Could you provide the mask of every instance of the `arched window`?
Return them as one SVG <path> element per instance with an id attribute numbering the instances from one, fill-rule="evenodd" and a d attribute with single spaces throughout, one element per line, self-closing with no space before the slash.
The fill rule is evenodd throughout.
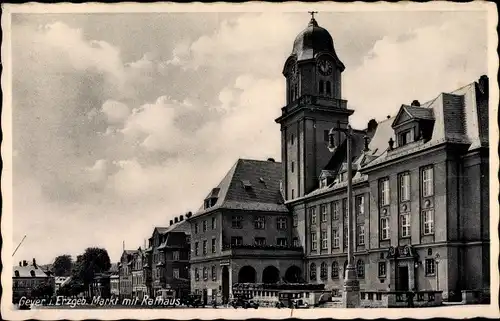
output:
<path id="1" fill-rule="evenodd" d="M 16 270 L 14 271 L 15 277 L 20 277 L 20 274 L 18 270 Z"/>
<path id="2" fill-rule="evenodd" d="M 319 93 L 322 94 L 323 94 L 324 90 L 324 84 L 323 80 L 320 80 L 319 83 Z"/>
<path id="3" fill-rule="evenodd" d="M 316 276 L 317 270 L 316 272 L 316 267 L 315 263 L 311 263 L 310 268 L 310 277 L 311 281 L 316 281 L 317 279 L 317 274 Z"/>
<path id="4" fill-rule="evenodd" d="M 365 269 L 364 262 L 362 260 L 358 260 L 356 265 L 357 275 L 358 278 L 364 278 L 365 273 Z"/>
<path id="5" fill-rule="evenodd" d="M 338 262 L 336 261 L 335 260 L 332 264 L 332 270 L 331 275 L 332 279 L 338 279 L 339 277 L 339 271 Z"/>
<path id="6" fill-rule="evenodd" d="M 323 280 L 327 279 L 327 264 L 324 262 L 322 262 L 320 268 L 320 278 Z"/>
<path id="7" fill-rule="evenodd" d="M 348 261 L 347 260 L 344 262 L 343 271 L 343 272 L 345 276 L 345 272 L 347 269 Z"/>
<path id="8" fill-rule="evenodd" d="M 205 266 L 203 269 L 203 279 L 206 280 L 208 279 L 208 270 Z"/>
<path id="9" fill-rule="evenodd" d="M 195 268 L 195 280 L 198 281 L 199 281 L 199 269 L 197 268 Z"/>
<path id="10" fill-rule="evenodd" d="M 295 84 L 295 98 L 298 98 L 299 94 L 299 89 L 298 84 Z"/>
<path id="11" fill-rule="evenodd" d="M 330 96 L 332 91 L 331 88 L 332 90 L 331 86 L 331 82 L 330 81 L 326 81 L 326 93 L 329 97 Z"/>
<path id="12" fill-rule="evenodd" d="M 217 276 L 216 267 L 214 264 L 211 269 L 212 279 L 212 280 L 216 281 L 214 280 L 217 280 Z"/>

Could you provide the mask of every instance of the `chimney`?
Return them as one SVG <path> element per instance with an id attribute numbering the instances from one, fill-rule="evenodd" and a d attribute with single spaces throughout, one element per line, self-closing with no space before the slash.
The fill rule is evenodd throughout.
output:
<path id="1" fill-rule="evenodd" d="M 390 119 L 392 117 L 389 115 L 387 115 L 387 119 Z"/>
<path id="2" fill-rule="evenodd" d="M 190 218 L 192 216 L 192 212 L 188 212 L 186 215 L 186 218 Z"/>
<path id="3" fill-rule="evenodd" d="M 364 140 L 364 150 L 362 151 L 367 152 L 370 150 L 369 147 L 369 137 L 365 135 L 363 138 Z"/>
<path id="4" fill-rule="evenodd" d="M 182 215 L 180 215 L 179 220 L 180 222 L 184 220 L 184 216 Z"/>
<path id="5" fill-rule="evenodd" d="M 392 137 L 391 137 L 388 142 L 389 146 L 389 150 L 393 150 L 394 146 L 394 141 Z"/>
<path id="6" fill-rule="evenodd" d="M 37 267 L 36 260 L 34 257 L 32 261 L 33 263 L 33 265 L 36 270 Z"/>
<path id="7" fill-rule="evenodd" d="M 411 104 L 412 107 L 420 107 L 420 102 L 417 100 L 413 100 Z"/>
<path id="8" fill-rule="evenodd" d="M 489 79 L 486 75 L 482 75 L 479 79 L 478 83 L 479 85 L 479 87 L 482 92 L 483 93 L 487 95 L 489 92 Z"/>
<path id="9" fill-rule="evenodd" d="M 173 220 L 170 220 L 170 225 L 173 225 Z"/>
<path id="10" fill-rule="evenodd" d="M 273 158 L 268 158 L 267 161 L 271 162 L 275 162 L 275 159 Z"/>
<path id="11" fill-rule="evenodd" d="M 175 224 L 176 223 L 178 223 L 178 218 L 176 216 L 174 219 Z"/>
<path id="12" fill-rule="evenodd" d="M 28 266 L 28 264 L 26 260 L 23 260 L 23 265 L 24 267 Z"/>
<path id="13" fill-rule="evenodd" d="M 378 124 L 376 120 L 374 119 L 372 119 L 368 122 L 367 127 L 367 135 L 368 135 L 372 137 L 375 131 L 378 126 Z"/>

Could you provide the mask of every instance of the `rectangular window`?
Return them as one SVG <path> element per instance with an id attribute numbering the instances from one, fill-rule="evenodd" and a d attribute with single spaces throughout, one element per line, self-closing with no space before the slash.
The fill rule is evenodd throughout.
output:
<path id="1" fill-rule="evenodd" d="M 315 232 L 311 232 L 311 251 L 316 251 L 317 249 L 317 233 Z"/>
<path id="2" fill-rule="evenodd" d="M 212 238 L 211 243 L 211 247 L 212 253 L 216 253 L 216 239 L 214 238 Z"/>
<path id="3" fill-rule="evenodd" d="M 242 237 L 237 236 L 233 236 L 232 238 L 231 236 L 231 245 L 242 245 L 243 241 L 242 243 Z"/>
<path id="4" fill-rule="evenodd" d="M 207 240 L 203 240 L 203 248 L 202 252 L 203 250 L 203 255 L 206 255 L 207 253 Z"/>
<path id="5" fill-rule="evenodd" d="M 404 173 L 399 176 L 400 185 L 400 201 L 402 202 L 409 201 L 410 199 L 410 174 L 408 173 Z"/>
<path id="6" fill-rule="evenodd" d="M 333 229 L 332 232 L 332 247 L 335 248 L 339 248 L 340 246 L 339 241 L 340 243 L 339 236 L 339 231 L 337 229 Z"/>
<path id="7" fill-rule="evenodd" d="M 263 216 L 259 216 L 255 218 L 254 223 L 254 228 L 257 229 L 264 229 L 265 227 L 265 217 Z"/>
<path id="8" fill-rule="evenodd" d="M 254 244 L 258 246 L 262 246 L 266 245 L 266 239 L 263 237 L 255 237 L 254 242 Z"/>
<path id="9" fill-rule="evenodd" d="M 359 225 L 358 228 L 358 245 L 364 245 L 365 243 L 365 229 L 364 225 Z"/>
<path id="10" fill-rule="evenodd" d="M 431 209 L 427 210 L 423 210 L 422 212 L 423 220 L 423 225 L 424 235 L 430 235 L 434 233 L 434 211 Z"/>
<path id="11" fill-rule="evenodd" d="M 407 144 L 412 142 L 414 140 L 413 135 L 413 129 L 411 129 L 401 133 L 399 136 L 399 146 L 403 146 Z"/>
<path id="12" fill-rule="evenodd" d="M 381 206 L 384 206 L 389 205 L 390 201 L 390 200 L 389 179 L 387 178 L 380 180 L 380 202 Z"/>
<path id="13" fill-rule="evenodd" d="M 197 268 L 195 268 L 195 280 L 198 281 L 199 281 L 199 269 Z"/>
<path id="14" fill-rule="evenodd" d="M 212 265 L 211 272 L 212 280 L 215 281 L 217 280 L 217 272 L 215 264 L 213 267 Z"/>
<path id="15" fill-rule="evenodd" d="M 199 254 L 199 242 L 195 242 L 194 246 L 195 248 L 195 256 L 198 256 Z"/>
<path id="16" fill-rule="evenodd" d="M 425 275 L 427 276 L 431 276 L 435 275 L 435 260 L 433 259 L 425 259 Z"/>
<path id="17" fill-rule="evenodd" d="M 175 261 L 179 260 L 179 251 L 173 251 L 172 257 L 173 255 L 173 260 Z"/>
<path id="18" fill-rule="evenodd" d="M 206 232 L 207 230 L 207 222 L 205 219 L 203 222 L 203 232 Z"/>
<path id="19" fill-rule="evenodd" d="M 332 220 L 338 220 L 339 218 L 340 209 L 340 205 L 339 201 L 334 201 L 332 205 L 333 206 L 332 213 Z"/>
<path id="20" fill-rule="evenodd" d="M 359 195 L 361 196 L 356 196 L 355 200 L 356 204 L 356 215 L 361 216 L 359 215 L 364 215 L 365 210 L 364 197 L 363 195 Z"/>
<path id="21" fill-rule="evenodd" d="M 314 207 L 310 207 L 312 208 L 309 208 L 310 217 L 311 221 L 311 224 L 314 225 L 316 224 L 316 208 Z"/>
<path id="22" fill-rule="evenodd" d="M 348 247 L 348 229 L 346 225 L 343 230 L 343 247 L 346 248 Z"/>
<path id="23" fill-rule="evenodd" d="M 321 204 L 323 205 L 320 205 L 321 218 L 321 222 L 327 222 L 327 205 L 325 204 Z"/>
<path id="24" fill-rule="evenodd" d="M 400 229 L 401 237 L 410 237 L 411 233 L 410 229 L 411 225 L 410 220 L 410 215 L 407 213 L 405 213 L 400 215 Z"/>
<path id="25" fill-rule="evenodd" d="M 277 218 L 277 229 L 280 230 L 286 230 L 287 228 L 287 221 L 286 217 L 281 217 Z"/>
<path id="26" fill-rule="evenodd" d="M 236 228 L 241 229 L 242 227 L 242 216 L 232 216 L 232 228 Z"/>
<path id="27" fill-rule="evenodd" d="M 434 180 L 433 179 L 433 169 L 432 167 L 428 167 L 422 170 L 422 191 L 423 197 L 428 197 L 433 195 Z"/>
<path id="28" fill-rule="evenodd" d="M 296 237 L 294 237 L 293 240 L 293 247 L 300 247 L 299 239 Z"/>
<path id="29" fill-rule="evenodd" d="M 213 217 L 212 216 L 211 221 L 212 230 L 216 229 L 216 219 L 217 218 Z"/>
<path id="30" fill-rule="evenodd" d="M 347 198 L 344 198 L 342 201 L 342 210 L 343 218 L 344 222 L 347 222 L 348 214 L 348 207 L 347 209 L 348 205 Z"/>
<path id="31" fill-rule="evenodd" d="M 328 235 L 326 230 L 322 230 L 321 233 L 321 249 L 323 250 L 327 250 L 328 248 Z"/>
<path id="32" fill-rule="evenodd" d="M 389 218 L 385 217 L 380 219 L 380 232 L 381 240 L 388 240 L 390 237 L 390 233 Z"/>
<path id="33" fill-rule="evenodd" d="M 329 132 L 331 131 L 327 130 L 324 130 L 324 142 L 329 142 Z"/>
<path id="34" fill-rule="evenodd" d="M 291 199 L 294 199 L 294 189 L 292 189 L 291 192 Z"/>
<path id="35" fill-rule="evenodd" d="M 379 262 L 378 265 L 378 276 L 381 277 L 385 277 L 386 275 L 386 262 Z"/>
<path id="36" fill-rule="evenodd" d="M 291 145 L 294 145 L 294 135 L 292 134 L 290 138 Z"/>
<path id="37" fill-rule="evenodd" d="M 198 232 L 198 223 L 195 223 L 194 226 L 194 233 L 197 234 Z"/>
<path id="38" fill-rule="evenodd" d="M 294 166 L 295 168 L 294 163 L 292 160 L 291 165 L 291 172 L 294 173 Z"/>
<path id="39" fill-rule="evenodd" d="M 287 239 L 285 238 L 277 238 L 277 246 L 284 247 L 288 246 L 287 245 Z"/>
<path id="40" fill-rule="evenodd" d="M 179 269 L 178 268 L 174 268 L 173 271 L 173 276 L 175 279 L 179 279 L 180 275 L 179 273 Z"/>
<path id="41" fill-rule="evenodd" d="M 293 227 L 297 227 L 298 225 L 298 216 L 297 214 L 293 214 Z"/>

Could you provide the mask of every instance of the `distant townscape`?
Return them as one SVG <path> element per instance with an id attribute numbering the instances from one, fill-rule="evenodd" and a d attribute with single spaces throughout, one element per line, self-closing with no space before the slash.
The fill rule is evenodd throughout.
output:
<path id="1" fill-rule="evenodd" d="M 147 243 L 136 248 L 124 248 L 119 262 L 112 263 L 105 248 L 89 248 L 74 260 L 69 256 L 59 256 L 51 266 L 39 267 L 35 259 L 20 262 L 13 269 L 13 299 L 16 304 L 23 298 L 44 297 L 49 303 L 54 296 L 85 299 L 86 306 L 99 305 L 98 297 L 111 305 L 127 305 L 149 299 L 163 306 L 226 306 L 250 308 L 265 307 L 419 307 L 438 306 L 448 303 L 490 303 L 489 153 L 488 118 L 489 79 L 484 75 L 451 92 L 436 92 L 435 99 L 420 102 L 419 97 L 401 103 L 398 113 L 380 121 L 373 119 L 362 129 L 350 128 L 349 118 L 354 112 L 342 98 L 341 77 L 345 67 L 335 51 L 332 38 L 328 31 L 320 27 L 313 14 L 308 26 L 294 39 L 292 53 L 284 63 L 283 74 L 286 85 L 286 104 L 276 121 L 281 127 L 281 161 L 238 159 L 219 183 L 207 192 L 197 211 L 184 213 L 153 229 Z"/>

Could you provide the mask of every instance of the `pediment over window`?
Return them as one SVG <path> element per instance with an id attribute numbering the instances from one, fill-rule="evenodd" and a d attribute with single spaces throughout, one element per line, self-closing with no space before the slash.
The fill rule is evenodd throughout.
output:
<path id="1" fill-rule="evenodd" d="M 396 138 L 396 147 L 401 147 L 416 141 L 423 139 L 429 139 L 432 134 L 432 132 L 434 121 L 434 116 L 432 108 L 421 107 L 418 101 L 414 101 L 411 106 L 407 105 L 402 105 L 398 113 L 393 122 L 392 127 L 394 130 Z"/>

